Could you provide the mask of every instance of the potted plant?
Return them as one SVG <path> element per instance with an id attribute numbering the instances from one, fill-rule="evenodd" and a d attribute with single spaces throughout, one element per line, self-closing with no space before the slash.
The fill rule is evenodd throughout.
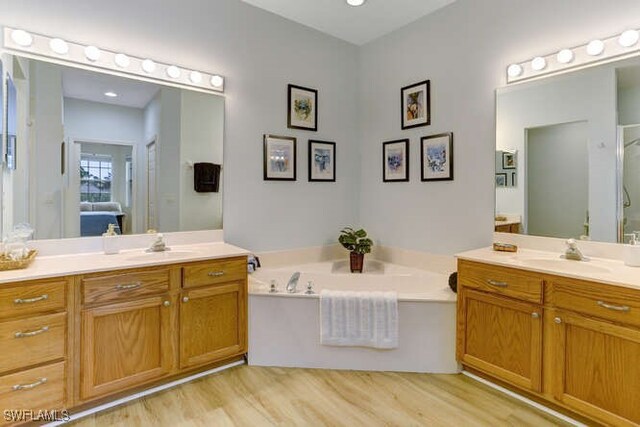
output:
<path id="1" fill-rule="evenodd" d="M 364 229 L 354 230 L 350 227 L 347 227 L 342 230 L 338 240 L 343 247 L 350 251 L 350 268 L 352 273 L 356 272 L 361 273 L 363 269 L 364 255 L 371 252 L 371 249 L 373 245 L 373 241 L 367 237 L 367 233 Z"/>

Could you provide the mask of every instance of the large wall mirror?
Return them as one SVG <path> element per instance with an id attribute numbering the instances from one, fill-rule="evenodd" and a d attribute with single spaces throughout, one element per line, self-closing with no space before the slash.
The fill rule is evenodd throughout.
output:
<path id="1" fill-rule="evenodd" d="M 224 97 L 25 58 L 3 53 L 2 58 L 6 134 L 3 138 L 2 214 L 3 236 L 17 224 L 25 222 L 33 226 L 37 240 L 67 237 L 99 236 L 114 222 L 120 234 L 140 234 L 151 229 L 166 232 L 222 228 L 222 178 L 224 107 Z"/>
<path id="2" fill-rule="evenodd" d="M 521 233 L 530 235 L 622 243 L 627 235 L 640 230 L 640 59 L 633 58 L 503 88 L 497 90 L 496 181 L 496 231 Z"/>

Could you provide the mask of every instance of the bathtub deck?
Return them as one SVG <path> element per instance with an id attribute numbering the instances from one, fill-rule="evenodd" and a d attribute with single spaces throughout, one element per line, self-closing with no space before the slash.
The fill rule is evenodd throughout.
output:
<path id="1" fill-rule="evenodd" d="M 145 398 L 136 402 L 82 419 L 74 426 L 87 427 L 142 425 L 165 426 L 268 426 L 275 425 L 298 426 L 347 426 L 422 425 L 434 427 L 447 426 L 529 426 L 544 427 L 568 425 L 563 422 L 461 375 L 406 374 L 264 368 L 241 366 Z"/>

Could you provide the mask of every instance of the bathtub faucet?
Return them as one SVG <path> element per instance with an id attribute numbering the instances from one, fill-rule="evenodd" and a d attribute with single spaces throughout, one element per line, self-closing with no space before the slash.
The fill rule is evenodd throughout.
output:
<path id="1" fill-rule="evenodd" d="M 288 293 L 295 293 L 299 278 L 300 278 L 300 272 L 295 272 L 291 277 L 288 282 L 286 289 Z"/>

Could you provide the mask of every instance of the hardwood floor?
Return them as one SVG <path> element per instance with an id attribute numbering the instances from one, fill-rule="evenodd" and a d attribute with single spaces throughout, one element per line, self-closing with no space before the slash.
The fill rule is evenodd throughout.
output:
<path id="1" fill-rule="evenodd" d="M 74 426 L 197 426 L 388 426 L 553 426 L 566 424 L 462 375 L 446 375 L 270 368 L 240 366 L 130 403 L 77 421 Z"/>

